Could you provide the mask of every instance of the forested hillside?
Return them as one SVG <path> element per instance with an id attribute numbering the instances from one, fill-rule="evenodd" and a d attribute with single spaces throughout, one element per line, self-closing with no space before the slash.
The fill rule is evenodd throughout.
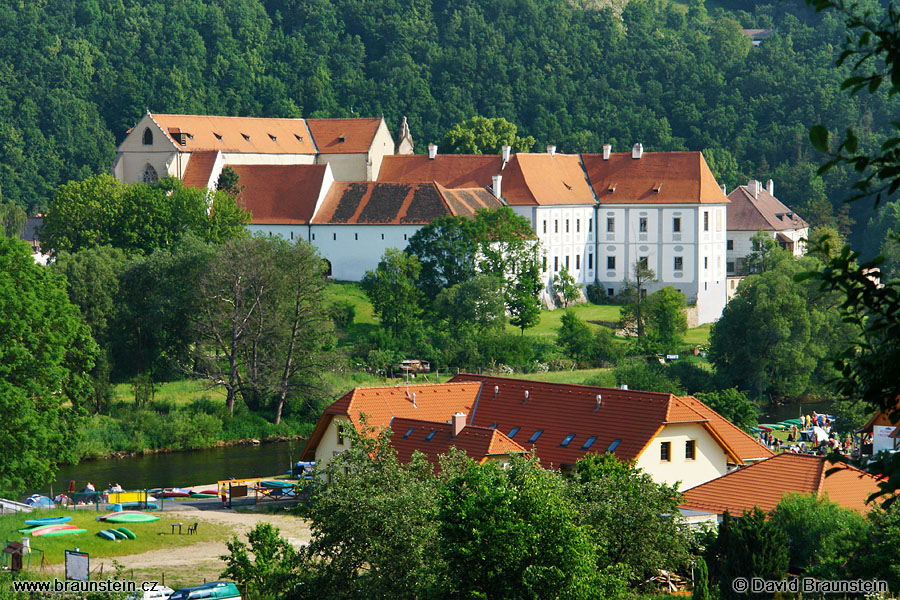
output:
<path id="1" fill-rule="evenodd" d="M 561 152 L 598 151 L 606 141 L 622 152 L 639 140 L 647 150 L 703 150 L 719 179 L 731 188 L 751 176 L 776 180 L 776 194 L 814 224 L 831 224 L 859 236 L 869 217 L 867 203 L 856 203 L 849 214 L 842 203 L 850 178 L 846 171 L 832 170 L 823 182 L 814 176 L 820 159 L 808 145 L 807 128 L 820 122 L 837 131 L 854 126 L 864 148 L 880 144 L 883 128 L 900 106 L 884 93 L 849 98 L 839 87 L 849 70 L 833 66 L 846 30 L 837 16 L 812 12 L 795 0 L 769 5 L 740 0 L 712 7 L 695 0 L 687 6 L 675 2 L 635 0 L 610 7 L 592 0 L 215 0 L 2 0 L 0 10 L 0 189 L 4 198 L 35 212 L 45 207 L 59 184 L 109 169 L 117 143 L 144 111 L 238 115 L 316 117 L 384 115 L 395 131 L 401 115 L 407 115 L 419 149 L 436 140 L 452 125 L 474 115 L 505 117 L 537 140 L 537 149 L 553 142 Z M 778 33 L 753 48 L 740 28 L 775 27 Z"/>

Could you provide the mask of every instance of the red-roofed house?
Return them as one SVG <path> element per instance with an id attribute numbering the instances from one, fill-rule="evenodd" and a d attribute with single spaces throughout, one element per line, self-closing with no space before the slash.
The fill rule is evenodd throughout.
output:
<path id="1" fill-rule="evenodd" d="M 397 452 L 399 461 L 403 463 L 410 461 L 415 451 L 423 452 L 431 463 L 438 465 L 438 457 L 445 454 L 452 448 L 464 451 L 468 457 L 479 463 L 489 462 L 507 463 L 511 454 L 526 454 L 527 450 L 498 430 L 466 424 L 466 415 L 460 412 L 452 415 L 450 423 L 395 417 L 390 425 L 394 433 L 390 441 Z"/>
<path id="2" fill-rule="evenodd" d="M 740 279 L 748 274 L 746 260 L 755 249 L 751 238 L 761 231 L 773 238 L 783 248 L 789 251 L 795 256 L 802 256 L 806 250 L 805 240 L 808 236 L 809 226 L 802 218 L 774 197 L 774 183 L 770 178 L 764 188 L 760 181 L 752 180 L 746 185 L 738 186 L 727 196 L 730 201 L 729 210 L 726 263 L 727 271 L 730 279 L 728 290 L 729 300 L 734 294 Z"/>
<path id="3" fill-rule="evenodd" d="M 824 457 L 789 453 L 783 453 L 729 473 L 723 476 L 693 487 L 684 492 L 684 501 L 679 507 L 685 516 L 715 515 L 720 522 L 725 511 L 734 516 L 739 516 L 755 507 L 770 512 L 786 494 L 808 494 L 827 495 L 828 499 L 844 507 L 866 513 L 871 507 L 865 503 L 869 496 L 878 490 L 877 479 L 873 476 L 849 465 L 828 463 Z M 826 476 L 826 472 L 836 466 L 837 472 Z"/>
<path id="4" fill-rule="evenodd" d="M 341 427 L 359 425 L 362 413 L 373 427 L 391 427 L 407 455 L 411 456 L 413 441 L 417 447 L 425 443 L 414 429 L 408 438 L 401 437 L 412 428 L 398 418 L 437 423 L 428 430 L 449 431 L 443 424 L 451 424 L 454 413 L 463 413 L 468 426 L 497 431 L 527 451 L 534 451 L 546 467 L 567 469 L 588 452 L 612 452 L 622 460 L 633 460 L 657 481 L 692 486 L 723 475 L 730 469 L 772 456 L 771 452 L 694 398 L 679 398 L 669 394 L 463 374 L 446 384 L 403 387 L 358 388 L 326 408 L 304 451 L 302 460 L 315 460 L 322 463 L 347 446 Z M 505 443 L 504 438 L 495 438 L 496 444 Z M 492 453 L 486 451 L 479 460 Z"/>

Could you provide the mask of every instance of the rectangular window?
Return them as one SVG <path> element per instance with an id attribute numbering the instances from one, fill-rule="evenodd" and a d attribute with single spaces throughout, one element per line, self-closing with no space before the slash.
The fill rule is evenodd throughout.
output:
<path id="1" fill-rule="evenodd" d="M 580 269 L 580 255 L 576 255 L 575 259 L 576 259 L 575 263 L 575 267 L 576 269 Z"/>
<path id="2" fill-rule="evenodd" d="M 407 241 L 407 234 L 404 234 L 404 241 Z"/>
<path id="3" fill-rule="evenodd" d="M 358 233 L 354 233 L 354 238 L 357 242 L 358 240 Z"/>
<path id="4" fill-rule="evenodd" d="M 680 217 L 676 217 L 674 218 L 673 219 L 673 232 L 677 233 L 681 232 L 681 219 Z"/>
<path id="5" fill-rule="evenodd" d="M 593 220 L 594 219 L 590 218 L 588 220 L 588 231 L 589 233 L 592 232 L 592 224 Z"/>
<path id="6" fill-rule="evenodd" d="M 639 220 L 639 232 L 642 233 L 646 233 L 648 230 L 648 221 L 647 217 L 640 217 Z"/>
<path id="7" fill-rule="evenodd" d="M 333 233 L 333 240 L 336 241 L 336 233 Z"/>
<path id="8" fill-rule="evenodd" d="M 544 430 L 536 430 L 533 434 L 528 440 L 528 443 L 533 443 L 540 437 Z"/>
<path id="9" fill-rule="evenodd" d="M 613 217 L 609 217 L 608 219 L 607 217 L 607 232 L 610 233 L 614 233 L 615 231 L 615 220 Z"/>
<path id="10" fill-rule="evenodd" d="M 567 254 L 567 256 L 565 256 L 565 268 L 568 270 L 570 267 L 570 258 Z"/>
<path id="11" fill-rule="evenodd" d="M 704 257 L 704 269 L 708 269 L 708 257 Z"/>
<path id="12" fill-rule="evenodd" d="M 593 256 L 594 255 L 590 254 L 588 256 L 588 269 L 593 269 Z"/>
<path id="13" fill-rule="evenodd" d="M 607 448 L 607 452 L 613 452 L 618 446 L 621 442 L 623 440 L 619 439 L 614 439 L 611 443 L 609 447 Z"/>
<path id="14" fill-rule="evenodd" d="M 726 243 L 727 250 L 732 251 L 730 250 L 734 250 L 734 240 L 729 239 Z"/>
<path id="15" fill-rule="evenodd" d="M 558 220 L 554 220 L 554 233 L 558 233 L 559 228 L 558 227 Z"/>
<path id="16" fill-rule="evenodd" d="M 708 211 L 704 211 L 703 216 L 704 214 L 704 231 L 709 231 L 709 213 Z"/>
<path id="17" fill-rule="evenodd" d="M 674 270 L 677 271 L 682 271 L 683 269 L 683 257 L 679 256 L 675 256 L 677 257 L 674 257 Z"/>
<path id="18" fill-rule="evenodd" d="M 437 432 L 437 430 L 432 429 L 431 431 L 424 439 L 425 442 L 431 441 Z"/>
<path id="19" fill-rule="evenodd" d="M 660 449 L 660 460 L 667 462 L 671 460 L 670 455 L 671 457 L 670 450 L 671 443 L 667 441 L 668 442 L 661 442 Z"/>
<path id="20" fill-rule="evenodd" d="M 596 440 L 596 436 L 590 436 L 585 442 L 583 446 L 582 445 L 581 450 L 586 450 L 590 448 Z"/>
<path id="21" fill-rule="evenodd" d="M 337 430 L 337 444 L 340 445 L 344 445 L 344 426 L 342 425 L 338 425 Z"/>
<path id="22" fill-rule="evenodd" d="M 558 257 L 554 256 L 554 272 L 557 272 L 559 269 L 558 261 Z"/>
<path id="23" fill-rule="evenodd" d="M 291 240 L 294 240 L 294 233 L 295 232 L 291 231 Z"/>
<path id="24" fill-rule="evenodd" d="M 314 233 L 311 236 L 313 241 L 314 239 L 315 241 L 315 235 Z"/>
<path id="25" fill-rule="evenodd" d="M 615 258 L 617 258 L 614 256 L 608 256 L 607 259 L 607 269 L 611 270 L 615 269 L 616 262 Z"/>
<path id="26" fill-rule="evenodd" d="M 569 219 L 566 219 L 565 222 L 565 232 L 568 233 L 570 232 L 569 225 Z"/>
<path id="27" fill-rule="evenodd" d="M 648 269 L 649 268 L 648 257 L 644 256 L 645 257 L 639 257 L 638 262 L 640 266 L 640 268 L 644 269 Z"/>
<path id="28" fill-rule="evenodd" d="M 547 222 L 545 219 L 543 222 L 543 233 L 546 234 L 547 232 Z"/>
<path id="29" fill-rule="evenodd" d="M 752 248 L 754 252 L 758 252 L 761 251 L 762 247 L 761 242 L 757 240 L 753 240 L 752 244 Z"/>
<path id="30" fill-rule="evenodd" d="M 546 272 L 547 268 L 547 258 L 548 257 L 544 256 L 542 258 L 542 271 Z"/>
<path id="31" fill-rule="evenodd" d="M 402 437 L 403 439 L 409 438 L 414 431 L 415 429 L 414 427 L 410 427 Z"/>
<path id="32" fill-rule="evenodd" d="M 576 232 L 580 232 L 580 219 L 576 219 Z"/>
<path id="33" fill-rule="evenodd" d="M 508 435 L 509 438 L 513 438 L 518 432 L 520 430 L 520 426 L 516 426 L 511 429 Z"/>
<path id="34" fill-rule="evenodd" d="M 569 433 L 564 439 L 560 445 L 562 447 L 567 447 L 571 442 L 574 438 L 576 434 L 572 433 Z"/>
<path id="35" fill-rule="evenodd" d="M 685 460 L 695 460 L 696 457 L 695 452 L 695 440 L 687 440 L 685 443 Z"/>
<path id="36" fill-rule="evenodd" d="M 735 270 L 735 262 L 727 262 L 726 265 L 727 267 L 727 271 L 732 274 Z"/>
<path id="37" fill-rule="evenodd" d="M 607 294 L 609 297 L 613 297 L 615 295 L 615 291 L 614 288 L 608 288 L 607 290 Z"/>

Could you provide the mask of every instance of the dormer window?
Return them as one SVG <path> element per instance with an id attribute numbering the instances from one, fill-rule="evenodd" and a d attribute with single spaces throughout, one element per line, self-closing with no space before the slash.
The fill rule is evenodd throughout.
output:
<path id="1" fill-rule="evenodd" d="M 576 434 L 572 433 L 569 433 L 564 439 L 560 445 L 562 447 L 568 447 L 568 446 L 574 438 Z"/>
<path id="2" fill-rule="evenodd" d="M 277 140 L 276 136 L 272 135 L 273 134 L 268 134 L 268 135 L 273 142 L 277 142 Z"/>
<path id="3" fill-rule="evenodd" d="M 302 143 L 303 142 L 303 138 L 302 136 L 298 134 L 294 134 L 297 140 Z"/>
<path id="4" fill-rule="evenodd" d="M 143 145 L 148 146 L 153 146 L 153 133 L 149 127 L 143 131 L 142 141 Z"/>
<path id="5" fill-rule="evenodd" d="M 218 133 L 214 132 L 213 133 L 217 140 L 222 141 L 222 135 Z"/>
<path id="6" fill-rule="evenodd" d="M 538 430 L 534 432 L 534 434 L 528 439 L 528 443 L 534 443 L 540 437 L 544 430 Z"/>
<path id="7" fill-rule="evenodd" d="M 338 142 L 340 143 L 344 143 L 346 140 L 346 136 L 344 135 L 340 135 L 338 138 Z"/>
<path id="8" fill-rule="evenodd" d="M 244 133 L 241 133 L 242 137 L 246 140 L 244 141 L 250 142 L 250 136 Z"/>

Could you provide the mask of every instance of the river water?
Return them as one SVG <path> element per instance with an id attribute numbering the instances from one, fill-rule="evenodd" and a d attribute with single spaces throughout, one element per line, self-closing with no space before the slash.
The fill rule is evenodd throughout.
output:
<path id="1" fill-rule="evenodd" d="M 109 483 L 118 483 L 127 490 L 161 487 L 179 487 L 206 484 L 230 478 L 268 477 L 288 472 L 292 462 L 296 462 L 304 445 L 305 440 L 274 442 L 255 446 L 245 445 L 121 458 L 87 460 L 73 466 L 65 465 L 61 466 L 52 485 L 53 494 L 67 489 L 70 480 L 75 480 L 77 490 L 83 489 L 88 482 L 92 482 L 98 490 L 105 489 Z M 51 488 L 49 484 L 37 492 L 49 495 Z"/>
<path id="2" fill-rule="evenodd" d="M 759 419 L 759 423 L 777 423 L 786 419 L 798 418 L 802 414 L 811 414 L 815 412 L 822 414 L 830 414 L 830 410 L 832 405 L 832 401 L 822 401 L 824 402 L 794 403 L 779 405 L 771 405 L 762 407 Z"/>

